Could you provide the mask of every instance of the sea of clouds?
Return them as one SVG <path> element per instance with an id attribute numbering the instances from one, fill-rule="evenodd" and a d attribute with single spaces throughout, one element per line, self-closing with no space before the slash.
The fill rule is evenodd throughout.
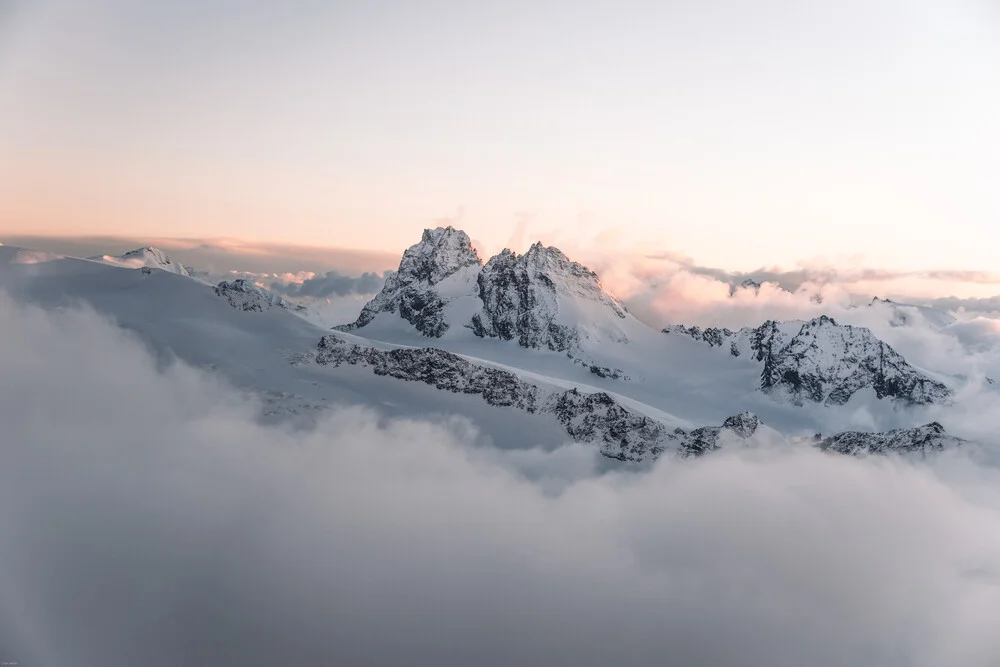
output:
<path id="1" fill-rule="evenodd" d="M 385 420 L 372 412 L 333 409 L 312 431 L 260 426 L 254 402 L 213 377 L 179 363 L 162 368 L 139 341 L 90 311 L 41 312 L 0 297 L 0 660 L 29 665 L 327 664 L 332 665 L 683 665 L 688 666 L 995 665 L 1000 655 L 1000 471 L 961 451 L 922 461 L 828 456 L 808 448 L 768 447 L 737 449 L 690 461 L 663 459 L 646 472 L 597 472 L 582 463 L 580 444 L 553 454 L 490 455 L 472 445 L 468 426 Z"/>

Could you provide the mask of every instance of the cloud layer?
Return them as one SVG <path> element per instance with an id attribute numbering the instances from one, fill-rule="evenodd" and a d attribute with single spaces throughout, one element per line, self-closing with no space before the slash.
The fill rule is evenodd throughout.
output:
<path id="1" fill-rule="evenodd" d="M 334 296 L 363 295 L 373 295 L 381 289 L 385 281 L 385 276 L 372 272 L 366 272 L 358 276 L 343 275 L 337 271 L 329 271 L 319 277 L 314 275 L 299 281 L 273 281 L 270 286 L 270 290 L 295 298 L 326 298 Z"/>
<path id="2" fill-rule="evenodd" d="M 200 372 L 178 365 L 160 371 L 140 343 L 88 312 L 45 313 L 0 300 L 0 401 L 4 462 L 0 472 L 0 659 L 30 664 L 118 665 L 234 664 L 595 665 L 988 665 L 1000 655 L 994 620 L 1000 616 L 1000 474 L 957 455 L 922 465 L 887 459 L 858 460 L 781 447 L 723 454 L 691 462 L 661 461 L 647 474 L 574 472 L 556 491 L 527 477 L 510 461 L 475 450 L 463 428 L 379 419 L 374 413 L 335 410 L 312 432 L 294 432 L 255 424 L 253 403 Z M 575 465 L 573 454 L 534 467 Z"/>

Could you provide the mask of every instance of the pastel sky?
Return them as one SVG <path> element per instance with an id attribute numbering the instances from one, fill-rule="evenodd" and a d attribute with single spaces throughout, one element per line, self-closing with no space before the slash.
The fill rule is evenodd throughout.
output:
<path id="1" fill-rule="evenodd" d="M 448 218 L 492 252 L 507 244 L 520 251 L 533 239 L 619 249 L 682 252 L 701 262 L 738 270 L 821 258 L 893 268 L 997 269 L 996 230 L 1000 223 L 1000 4 L 996 0 L 674 1 L 286 1 L 0 0 L 0 233 L 209 237 L 398 251 L 416 241 L 422 228 Z"/>

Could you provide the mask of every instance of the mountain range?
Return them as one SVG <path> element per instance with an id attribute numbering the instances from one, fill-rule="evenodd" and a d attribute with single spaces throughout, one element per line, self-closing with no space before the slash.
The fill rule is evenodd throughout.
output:
<path id="1" fill-rule="evenodd" d="M 591 443 L 607 460 L 641 462 L 666 454 L 694 457 L 724 446 L 781 440 L 843 454 L 936 451 L 962 443 L 929 415 L 947 411 L 957 396 L 944 368 L 931 372 L 917 367 L 866 328 L 839 323 L 826 315 L 805 321 L 771 321 L 737 330 L 673 325 L 658 331 L 633 316 L 623 302 L 604 290 L 597 275 L 556 249 L 536 243 L 521 255 L 507 249 L 483 261 L 465 233 L 449 226 L 425 230 L 419 242 L 407 249 L 379 293 L 363 307 L 355 321 L 326 331 L 306 319 L 304 308 L 245 279 L 207 284 L 154 247 L 86 260 L 0 246 L 0 287 L 22 301 L 52 307 L 84 302 L 136 334 L 162 359 L 178 359 L 216 373 L 262 400 L 264 420 L 309 423 L 333 404 L 363 405 L 391 416 L 460 416 L 470 421 L 484 439 L 499 447 L 556 446 L 567 439 Z M 828 436 L 819 434 L 834 424 L 853 425 L 852 416 L 862 406 L 874 421 L 875 429 L 838 429 Z"/>

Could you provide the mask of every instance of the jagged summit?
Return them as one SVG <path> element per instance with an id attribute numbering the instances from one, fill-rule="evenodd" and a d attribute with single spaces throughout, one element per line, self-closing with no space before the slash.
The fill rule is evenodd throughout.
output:
<path id="1" fill-rule="evenodd" d="M 751 289 L 755 294 L 759 294 L 762 284 L 756 280 L 748 277 L 741 282 L 737 284 L 735 282 L 730 284 L 730 296 L 734 296 L 741 289 Z"/>
<path id="2" fill-rule="evenodd" d="M 119 256 L 105 255 L 91 258 L 92 260 L 128 268 L 136 268 L 159 269 L 167 272 L 189 277 L 190 275 L 186 268 L 181 264 L 172 260 L 163 250 L 152 246 L 147 246 L 129 251 Z"/>
<path id="3" fill-rule="evenodd" d="M 426 282 L 432 286 L 465 267 L 483 264 L 477 252 L 472 246 L 471 241 L 466 233 L 451 226 L 425 229 L 422 234 L 421 241 L 407 249 L 404 253 L 397 271 L 398 279 L 401 283 L 414 282 Z"/>
<path id="4" fill-rule="evenodd" d="M 625 306 L 603 290 L 596 273 L 569 258 L 557 248 L 535 243 L 523 255 L 506 248 L 483 264 L 466 233 L 449 226 L 424 231 L 421 240 L 404 253 L 397 271 L 388 276 L 383 290 L 366 305 L 356 322 L 335 328 L 344 331 L 352 331 L 371 325 L 381 314 L 396 314 L 425 336 L 440 337 L 449 331 L 469 330 L 477 337 L 517 341 L 522 347 L 569 351 L 575 349 L 582 339 L 622 341 L 628 338 L 618 322 L 628 317 Z"/>
<path id="5" fill-rule="evenodd" d="M 732 431 L 741 437 L 747 438 L 753 435 L 760 424 L 759 418 L 753 413 L 748 411 L 744 411 L 736 415 L 731 416 L 725 419 L 722 426 Z"/>
<path id="6" fill-rule="evenodd" d="M 334 328 L 343 331 L 351 331 L 367 326 L 383 313 L 397 314 L 422 334 L 429 337 L 440 337 L 451 327 L 445 313 L 447 304 L 457 298 L 473 295 L 475 276 L 482 267 L 482 263 L 467 234 L 450 226 L 424 230 L 420 242 L 410 247 L 404 252 L 397 270 L 388 274 L 382 290 L 366 304 L 355 322 Z"/>

